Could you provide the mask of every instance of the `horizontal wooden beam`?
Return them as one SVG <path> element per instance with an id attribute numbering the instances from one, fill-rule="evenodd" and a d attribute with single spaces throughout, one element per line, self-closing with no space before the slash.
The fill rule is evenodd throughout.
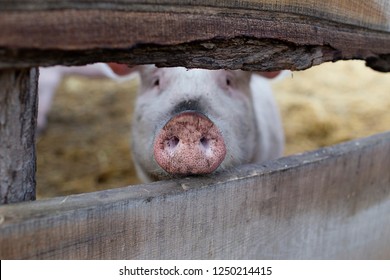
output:
<path id="1" fill-rule="evenodd" d="M 335 0 L 329 1 L 301 0 L 289 1 L 285 0 L 209 1 L 196 1 L 152 0 L 133 1 L 129 0 L 96 1 L 88 0 L 59 1 L 46 0 L 0 1 L 0 68 L 63 64 L 72 65 L 113 61 L 135 64 L 155 63 L 161 66 L 175 66 L 198 67 L 212 69 L 223 68 L 253 70 L 270 70 L 285 69 L 302 70 L 326 61 L 335 61 L 343 59 L 363 59 L 367 61 L 367 65 L 379 71 L 390 72 L 390 8 L 385 0 L 371 1 Z"/>
<path id="2" fill-rule="evenodd" d="M 33 202 L 0 206 L 0 259 L 195 259 L 383 259 L 390 259 L 390 132 L 299 155 L 284 158 L 261 165 L 244 166 L 234 171 L 215 176 L 167 181 Z"/>

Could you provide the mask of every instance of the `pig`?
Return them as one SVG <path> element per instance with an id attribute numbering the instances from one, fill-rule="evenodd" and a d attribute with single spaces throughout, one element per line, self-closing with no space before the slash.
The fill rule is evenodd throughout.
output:
<path id="1" fill-rule="evenodd" d="M 44 132 L 47 125 L 47 116 L 51 107 L 53 98 L 58 87 L 65 75 L 80 75 L 95 78 L 108 77 L 120 81 L 130 79 L 135 75 L 128 75 L 128 67 L 124 65 L 112 63 L 113 64 L 98 63 L 88 65 L 68 67 L 62 66 L 57 66 L 45 68 L 43 67 L 39 68 L 40 75 L 39 76 L 38 88 L 39 100 L 38 105 L 37 128 L 38 135 Z"/>
<path id="2" fill-rule="evenodd" d="M 181 176 L 205 174 L 226 170 L 239 165 L 249 163 L 257 163 L 277 158 L 283 154 L 284 137 L 280 115 L 274 99 L 270 85 L 267 80 L 272 74 L 256 74 L 239 70 L 216 70 L 188 69 L 180 67 L 170 68 L 158 68 L 152 65 L 138 66 L 141 80 L 141 84 L 135 106 L 132 128 L 132 150 L 134 162 L 139 176 L 143 181 L 147 182 Z"/>
<path id="3" fill-rule="evenodd" d="M 278 73 L 253 73 L 240 70 L 219 70 L 187 69 L 182 67 L 166 68 L 158 68 L 153 65 L 143 65 L 130 68 L 114 64 L 106 65 L 99 64 L 98 73 L 116 79 L 125 79 L 138 72 L 141 81 L 135 105 L 131 131 L 132 156 L 138 176 L 144 182 L 194 175 L 217 173 L 246 163 L 258 163 L 282 156 L 284 145 L 284 135 L 280 115 L 268 80 Z"/>

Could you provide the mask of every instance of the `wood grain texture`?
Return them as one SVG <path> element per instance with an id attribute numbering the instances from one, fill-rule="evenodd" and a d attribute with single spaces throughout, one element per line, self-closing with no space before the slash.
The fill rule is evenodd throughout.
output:
<path id="1" fill-rule="evenodd" d="M 36 69 L 24 69 L 22 70 L 0 70 L 0 172 L 0 204 L 25 201 L 31 200 L 35 199 L 35 173 L 36 169 L 35 152 L 35 133 L 37 110 L 37 84 L 38 74 Z"/>
<path id="2" fill-rule="evenodd" d="M 380 71 L 390 71 L 390 6 L 386 0 L 369 1 L 341 0 L 324 1 L 308 0 L 196 1 L 179 1 L 155 0 L 133 1 L 128 0 L 106 1 L 79 1 L 22 0 L 18 1 L 1 1 L 0 6 L 0 25 L 2 29 L 0 36 L 0 68 L 58 64 L 75 65 L 103 61 L 115 61 L 133 64 L 155 63 L 161 66 L 174 66 L 199 67 L 212 69 L 221 68 L 252 70 L 267 70 L 286 69 L 301 70 L 326 61 L 334 61 L 342 59 L 365 59 L 370 67 Z"/>
<path id="3" fill-rule="evenodd" d="M 303 154 L 284 158 L 261 165 L 245 166 L 234 171 L 216 176 L 168 181 L 40 201 L 0 206 L 0 259 L 7 259 L 170 259 L 390 259 L 390 132 Z"/>
<path id="4" fill-rule="evenodd" d="M 390 13 L 388 1 L 384 0 L 358 1 L 360 0 L 330 0 L 326 1 L 310 0 L 250 0 L 230 1 L 200 0 L 196 1 L 188 0 L 112 0 L 107 1 L 85 0 L 3 0 L 1 6 L 4 11 L 9 10 L 29 11 L 40 10 L 65 9 L 88 9 L 92 8 L 99 9 L 115 9 L 127 11 L 175 11 L 173 10 L 198 12 L 204 10 L 205 7 L 211 7 L 235 9 L 247 9 L 265 11 L 294 13 L 306 16 L 312 16 L 326 19 L 342 23 L 384 31 L 390 31 Z"/>

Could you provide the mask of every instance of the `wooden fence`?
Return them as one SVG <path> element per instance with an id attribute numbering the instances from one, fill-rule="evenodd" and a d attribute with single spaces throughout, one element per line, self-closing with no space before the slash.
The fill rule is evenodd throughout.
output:
<path id="1" fill-rule="evenodd" d="M 280 159 L 260 165 L 243 166 L 229 173 L 201 178 L 183 179 L 39 201 L 25 202 L 35 198 L 35 131 L 37 108 L 37 71 L 34 67 L 60 64 L 69 65 L 114 61 L 132 64 L 155 63 L 160 66 L 176 66 L 254 70 L 305 69 L 323 62 L 344 59 L 364 59 L 369 67 L 382 72 L 390 72 L 390 6 L 386 0 L 367 1 L 343 0 L 322 1 L 298 0 L 195 1 L 155 0 L 68 1 L 38 0 L 0 1 L 0 187 L 0 203 L 9 205 L 0 205 L 0 259 L 47 258 L 184 258 L 267 258 L 271 259 L 286 258 L 390 258 L 390 132 L 303 154 Z"/>

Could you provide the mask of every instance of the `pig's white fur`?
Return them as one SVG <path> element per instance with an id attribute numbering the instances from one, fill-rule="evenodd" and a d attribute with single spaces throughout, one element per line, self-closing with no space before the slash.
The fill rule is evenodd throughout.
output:
<path id="1" fill-rule="evenodd" d="M 170 176 L 154 161 L 153 142 L 156 134 L 172 116 L 172 111 L 176 105 L 182 101 L 195 99 L 202 100 L 203 114 L 210 118 L 220 130 L 225 141 L 227 152 L 225 159 L 216 171 L 224 170 L 240 164 L 261 162 L 279 157 L 283 154 L 284 138 L 280 116 L 272 92 L 268 79 L 245 71 L 205 70 L 197 69 L 189 70 L 180 67 L 159 69 L 153 66 L 139 66 L 134 69 L 138 69 L 141 77 L 141 83 L 134 113 L 132 129 L 132 149 L 134 161 L 139 178 L 146 183 L 156 178 L 166 178 Z M 107 76 L 119 81 L 134 78 L 134 73 L 121 78 L 113 73 L 106 64 L 100 63 L 81 67 L 60 67 L 42 68 L 39 83 L 39 98 L 38 129 L 44 127 L 46 122 L 46 116 L 51 104 L 54 93 L 63 76 L 67 74 L 78 74 L 90 76 Z M 226 72 L 234 80 L 235 86 L 234 90 L 227 90 L 223 86 Z M 151 86 L 157 72 L 160 76 L 160 87 L 165 87 L 163 91 L 159 92 Z"/>
<path id="2" fill-rule="evenodd" d="M 267 79 L 253 73 L 250 84 L 252 97 L 257 123 L 258 131 L 258 147 L 256 155 L 255 162 L 260 162 L 279 157 L 283 154 L 284 148 L 284 136 L 281 118 L 276 102 L 273 95 L 271 85 Z"/>

